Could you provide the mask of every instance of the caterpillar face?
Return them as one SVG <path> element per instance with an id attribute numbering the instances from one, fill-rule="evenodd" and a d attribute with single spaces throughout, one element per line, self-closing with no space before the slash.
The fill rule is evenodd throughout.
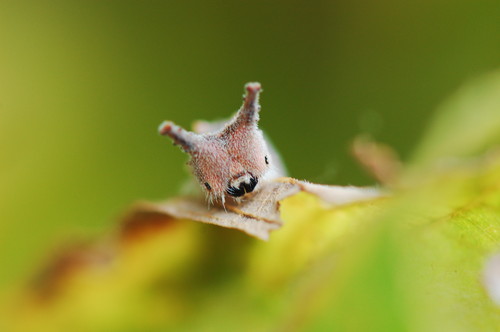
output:
<path id="1" fill-rule="evenodd" d="M 213 132 L 200 134 L 187 131 L 171 122 L 167 121 L 161 124 L 159 130 L 162 135 L 168 136 L 187 153 L 191 156 L 189 164 L 200 184 L 210 198 L 223 202 L 226 195 L 235 198 L 241 197 L 255 190 L 261 177 L 268 171 L 270 164 L 270 155 L 262 134 L 258 127 L 260 106 L 258 100 L 261 87 L 259 83 L 249 83 L 245 86 L 246 92 L 243 105 L 234 117 L 220 130 Z"/>

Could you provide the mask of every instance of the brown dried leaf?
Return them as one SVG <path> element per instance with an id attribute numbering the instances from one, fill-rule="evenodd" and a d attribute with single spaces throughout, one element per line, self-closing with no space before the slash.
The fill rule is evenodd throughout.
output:
<path id="1" fill-rule="evenodd" d="M 334 205 L 340 205 L 362 200 L 375 198 L 381 195 L 378 190 L 370 188 L 330 186 L 309 183 L 291 178 L 280 178 L 263 184 L 260 189 L 247 197 L 241 203 L 231 202 L 226 202 L 225 207 L 218 205 L 207 207 L 207 203 L 202 199 L 189 197 L 172 199 L 162 203 L 140 202 L 132 210 L 130 215 L 126 218 L 127 222 L 140 227 L 135 220 L 139 218 L 145 223 L 149 224 L 147 216 L 157 218 L 162 215 L 166 218 L 187 219 L 240 230 L 250 235 L 267 241 L 270 232 L 282 226 L 279 209 L 280 201 L 301 191 L 308 192 L 317 196 L 327 203 Z"/>
<path id="2" fill-rule="evenodd" d="M 166 217 L 181 219 L 187 219 L 217 225 L 228 228 L 238 229 L 248 234 L 264 240 L 268 240 L 270 231 L 280 228 L 282 223 L 280 218 L 279 209 L 279 201 L 298 192 L 299 188 L 297 184 L 291 183 L 277 182 L 273 181 L 265 184 L 258 191 L 254 193 L 239 204 L 232 202 L 226 202 L 225 208 L 219 205 L 212 206 L 208 209 L 206 201 L 200 198 L 184 197 L 186 198 L 175 198 L 162 203 L 154 203 L 142 202 L 137 204 L 133 209 L 127 220 L 132 221 L 137 217 L 141 217 L 146 223 L 145 217 L 149 212 L 151 216 L 158 216 L 158 214 L 162 214 Z"/>

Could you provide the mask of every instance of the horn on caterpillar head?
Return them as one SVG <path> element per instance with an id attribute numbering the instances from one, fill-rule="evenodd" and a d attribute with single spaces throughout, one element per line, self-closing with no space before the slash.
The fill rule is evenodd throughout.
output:
<path id="1" fill-rule="evenodd" d="M 201 141 L 201 135 L 188 131 L 170 121 L 164 121 L 159 128 L 159 132 L 161 135 L 168 136 L 174 141 L 174 144 L 179 145 L 185 152 L 190 153 L 196 151 Z"/>
<path id="2" fill-rule="evenodd" d="M 246 95 L 244 96 L 244 100 L 243 104 L 240 109 L 231 121 L 229 122 L 224 131 L 226 134 L 242 127 L 251 126 L 256 126 L 259 120 L 259 113 L 260 109 L 259 98 L 260 92 L 262 91 L 260 83 L 254 82 L 245 84 Z"/>

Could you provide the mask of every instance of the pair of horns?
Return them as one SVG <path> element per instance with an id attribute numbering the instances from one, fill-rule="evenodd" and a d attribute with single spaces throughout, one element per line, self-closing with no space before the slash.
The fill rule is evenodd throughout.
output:
<path id="1" fill-rule="evenodd" d="M 259 117 L 259 112 L 260 108 L 259 101 L 259 95 L 261 91 L 261 87 L 260 83 L 254 82 L 252 83 L 247 83 L 245 86 L 246 93 L 244 97 L 244 101 L 242 106 L 235 116 L 224 129 L 224 131 L 232 131 L 238 128 L 258 123 Z M 202 142 L 202 136 L 203 135 L 188 131 L 170 121 L 164 121 L 159 128 L 159 132 L 161 135 L 168 136 L 173 140 L 175 144 L 180 146 L 185 152 L 190 152 L 196 150 L 196 146 Z"/>

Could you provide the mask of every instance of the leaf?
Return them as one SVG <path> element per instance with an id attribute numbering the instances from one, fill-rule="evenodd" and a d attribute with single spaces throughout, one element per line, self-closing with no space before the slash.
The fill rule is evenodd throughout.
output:
<path id="1" fill-rule="evenodd" d="M 465 85 L 451 98 L 440 107 L 426 135 L 414 154 L 414 163 L 420 165 L 424 164 L 449 163 L 458 158 L 463 158 L 475 156 L 485 153 L 488 149 L 497 147 L 500 142 L 500 71 L 496 71 L 473 81 Z"/>
<path id="2" fill-rule="evenodd" d="M 280 201 L 301 191 L 312 193 L 321 198 L 324 202 L 337 205 L 346 204 L 361 200 L 377 198 L 381 195 L 377 189 L 367 188 L 332 186 L 314 184 L 290 178 L 281 178 L 277 180 L 265 182 L 260 189 L 240 202 L 228 201 L 224 206 L 216 205 L 207 208 L 207 203 L 199 198 L 175 198 L 163 203 L 152 203 L 144 202 L 136 204 L 131 210 L 130 215 L 126 218 L 127 222 L 133 222 L 138 218 L 142 219 L 150 213 L 163 215 L 167 218 L 186 219 L 212 224 L 224 227 L 237 229 L 263 240 L 267 240 L 270 232 L 282 226 L 279 209 Z"/>
<path id="3" fill-rule="evenodd" d="M 226 203 L 225 207 L 217 205 L 207 208 L 207 204 L 204 200 L 197 198 L 176 198 L 163 203 L 154 204 L 145 202 L 137 204 L 132 210 L 127 220 L 133 221 L 138 216 L 142 216 L 148 213 L 153 212 L 163 215 L 167 218 L 187 219 L 240 230 L 248 234 L 264 240 L 268 239 L 270 231 L 278 229 L 282 223 L 279 214 L 279 201 L 286 197 L 297 193 L 299 189 L 297 185 L 291 183 L 277 182 L 269 182 L 258 191 L 239 205 L 231 202 Z"/>
<path id="4" fill-rule="evenodd" d="M 273 330 L 296 331 L 492 331 L 499 330 L 500 318 L 494 287 L 498 281 L 497 270 L 484 262 L 500 250 L 500 154 L 485 151 L 494 151 L 497 142 L 498 115 L 492 112 L 499 100 L 497 73 L 461 91 L 437 116 L 413 163 L 390 175 L 388 183 L 405 183 L 384 196 L 384 190 L 318 185 L 287 178 L 267 184 L 249 200 L 237 205 L 207 209 L 203 200 L 177 199 L 164 203 L 139 205 L 108 233 L 97 239 L 64 247 L 44 263 L 29 285 L 19 286 L 8 299 L 2 299 L 0 326 L 7 331 L 144 331 L 213 331 L 222 330 L 252 331 Z M 379 170 L 395 161 L 371 149 L 364 150 L 365 161 Z M 225 226 L 232 227 L 270 241 L 257 241 Z M 203 223 L 216 223 L 226 227 L 213 227 Z M 436 168 L 444 159 L 447 167 Z M 193 222 L 184 218 L 196 219 L 202 222 Z M 474 134 L 465 133 L 469 127 Z"/>
<path id="5" fill-rule="evenodd" d="M 467 171 L 457 169 L 443 177 L 438 177 L 409 193 L 398 195 L 375 213 L 366 207 L 359 220 L 351 213 L 349 221 L 355 231 L 330 241 L 323 238 L 330 246 L 324 245 L 322 250 L 315 250 L 307 259 L 296 278 L 302 280 L 290 300 L 283 323 L 286 328 L 299 323 L 305 330 L 336 331 L 369 330 L 373 331 L 404 330 L 429 331 L 461 331 L 494 330 L 500 325 L 500 316 L 484 291 L 481 280 L 484 259 L 497 250 L 500 244 L 500 159 L 488 162 Z M 314 219 L 320 219 L 332 212 L 326 211 L 316 211 Z M 294 246 L 303 246 L 299 238 L 293 239 Z M 340 219 L 336 216 L 328 219 L 333 223 Z"/>

